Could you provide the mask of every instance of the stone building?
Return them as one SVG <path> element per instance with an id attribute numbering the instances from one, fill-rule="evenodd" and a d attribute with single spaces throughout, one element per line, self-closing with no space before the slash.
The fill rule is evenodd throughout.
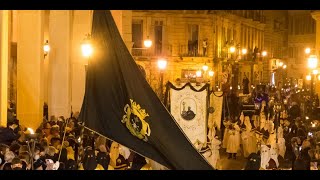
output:
<path id="1" fill-rule="evenodd" d="M 262 65 L 261 52 L 264 48 L 264 23 L 265 19 L 262 11 L 258 10 L 233 10 L 227 11 L 217 10 L 159 10 L 155 11 L 141 10 L 132 10 L 132 54 L 140 65 L 145 68 L 147 79 L 155 91 L 159 91 L 159 79 L 160 73 L 157 67 L 157 59 L 162 58 L 166 58 L 168 62 L 168 66 L 164 73 L 164 82 L 169 81 L 173 82 L 178 78 L 185 81 L 195 76 L 196 71 L 202 70 L 201 81 L 210 81 L 217 91 L 220 87 L 221 77 L 228 64 L 233 64 L 230 74 L 233 88 L 237 89 L 245 75 L 250 79 L 250 83 L 255 84 L 262 81 Z M 148 38 L 153 41 L 153 46 L 147 49 L 143 48 L 143 40 Z M 207 75 L 209 70 L 214 70 L 214 77 L 212 78 Z M 202 69 L 204 65 L 208 65 L 208 70 L 204 71 Z M 253 57 L 253 52 L 255 48 L 258 54 Z M 246 54 L 242 55 L 242 49 L 246 49 Z M 231 46 L 235 48 L 233 53 L 230 50 Z M 124 31 L 130 31 L 130 29 L 124 29 Z M 204 52 L 204 42 L 206 47 Z M 257 58 L 254 62 L 252 58 Z M 126 38 L 125 41 L 130 41 Z"/>
<path id="2" fill-rule="evenodd" d="M 220 89 L 222 74 L 229 70 L 232 88 L 237 90 L 245 74 L 249 78 L 250 84 L 269 83 L 269 65 L 266 69 L 265 62 L 273 62 L 269 59 L 285 59 L 288 63 L 288 77 L 301 76 L 290 69 L 304 65 L 300 55 L 294 55 L 301 48 L 302 55 L 305 47 L 315 48 L 315 26 L 309 12 L 295 11 L 279 11 L 275 12 L 262 10 L 123 10 L 114 10 L 112 14 L 125 43 L 138 64 L 145 70 L 147 80 L 155 91 L 160 93 L 160 78 L 163 73 L 163 82 L 169 81 L 175 82 L 178 78 L 183 81 L 194 80 L 196 75 L 196 71 L 202 71 L 201 77 L 195 78 L 202 82 L 210 82 L 215 90 Z M 1 125 L 6 125 L 7 101 L 12 100 L 17 103 L 17 116 L 25 126 L 35 128 L 42 122 L 43 112 L 43 104 L 47 102 L 49 109 L 49 115 L 68 117 L 71 112 L 80 111 L 84 94 L 85 74 L 85 66 L 89 60 L 82 56 L 80 46 L 86 36 L 91 30 L 92 10 L 65 10 L 61 11 L 49 10 L 32 10 L 28 11 L 10 10 L 1 10 L 0 15 L 0 57 L 1 61 L 0 76 L 0 106 L 1 114 L 0 121 Z M 166 69 L 160 73 L 156 62 L 159 58 L 166 58 L 168 63 Z M 47 54 L 43 53 L 43 45 L 48 41 L 52 50 Z M 151 39 L 153 44 L 149 49 L 145 48 L 142 42 L 146 39 Z M 214 77 L 208 76 L 210 70 L 214 71 Z M 262 58 L 262 51 L 267 50 L 267 55 Z M 299 18 L 301 13 L 308 21 Z M 208 69 L 202 69 L 205 64 Z M 289 35 L 285 35 L 287 30 Z"/>

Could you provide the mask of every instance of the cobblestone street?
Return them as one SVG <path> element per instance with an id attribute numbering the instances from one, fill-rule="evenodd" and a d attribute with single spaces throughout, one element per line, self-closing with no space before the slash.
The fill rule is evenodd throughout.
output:
<path id="1" fill-rule="evenodd" d="M 219 170 L 242 170 L 244 168 L 247 161 L 241 154 L 241 156 L 237 156 L 237 159 L 228 159 L 228 153 L 226 153 L 225 149 L 221 149 L 220 152 L 220 159 L 218 167 Z"/>

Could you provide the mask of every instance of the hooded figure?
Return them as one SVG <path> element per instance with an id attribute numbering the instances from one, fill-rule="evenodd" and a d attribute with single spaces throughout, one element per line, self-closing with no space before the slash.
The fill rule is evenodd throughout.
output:
<path id="1" fill-rule="evenodd" d="M 136 153 L 135 154 L 133 160 L 132 165 L 130 169 L 131 170 L 141 170 L 142 168 L 143 167 L 147 164 L 146 159 L 142 156 Z"/>
<path id="2" fill-rule="evenodd" d="M 223 148 L 227 148 L 229 136 L 229 128 L 231 124 L 230 120 L 227 120 L 227 119 L 223 121 L 223 125 L 225 126 L 223 140 L 222 146 Z"/>
<path id="3" fill-rule="evenodd" d="M 233 128 L 228 131 L 229 135 L 228 143 L 227 148 L 227 153 L 229 153 L 229 159 L 233 156 L 234 159 L 236 159 L 236 155 L 238 151 L 240 148 L 240 127 L 236 124 L 238 123 L 234 123 L 232 126 L 232 127 Z"/>
<path id="4" fill-rule="evenodd" d="M 65 164 L 65 170 L 77 170 L 77 165 L 75 160 L 75 156 L 74 152 L 75 153 L 71 146 L 70 146 L 66 148 L 67 152 L 67 160 Z"/>
<path id="5" fill-rule="evenodd" d="M 104 170 L 104 169 L 101 165 L 97 163 L 94 150 L 93 151 L 91 147 L 87 147 L 89 148 L 86 148 L 84 155 L 83 161 L 81 165 L 80 170 Z"/>
<path id="6" fill-rule="evenodd" d="M 221 142 L 218 138 L 218 136 L 214 136 L 216 137 L 212 139 L 211 144 L 211 152 L 212 150 L 211 159 L 211 164 L 216 170 L 217 168 L 217 163 L 220 158 L 219 150 L 220 148 Z"/>
<path id="7" fill-rule="evenodd" d="M 261 165 L 261 158 L 258 154 L 254 153 L 252 153 L 248 156 L 248 160 L 244 169 L 245 170 L 259 170 Z"/>
<path id="8" fill-rule="evenodd" d="M 97 160 L 98 164 L 102 165 L 105 170 L 113 170 L 112 166 L 109 165 L 110 161 L 110 157 L 107 153 L 106 147 L 104 145 L 100 145 L 99 150 L 97 154 Z"/>
<path id="9" fill-rule="evenodd" d="M 278 139 L 279 155 L 283 158 L 285 157 L 286 147 L 285 140 L 283 137 L 281 138 Z"/>
<path id="10" fill-rule="evenodd" d="M 265 145 L 261 145 L 261 168 L 266 169 L 268 165 L 271 158 L 270 155 L 270 149 L 269 147 Z"/>
<path id="11" fill-rule="evenodd" d="M 279 149 L 277 144 L 273 144 L 271 145 L 270 154 L 270 158 L 273 159 L 276 164 L 276 168 L 280 167 L 279 166 L 278 157 Z M 270 167 L 270 164 L 269 165 Z"/>
<path id="12" fill-rule="evenodd" d="M 255 134 L 251 131 L 252 129 L 252 127 L 249 116 L 245 116 L 247 117 L 244 117 L 244 124 L 246 128 L 245 129 L 241 134 L 241 136 L 243 147 L 244 157 L 248 157 L 250 154 L 256 152 L 256 141 Z"/>

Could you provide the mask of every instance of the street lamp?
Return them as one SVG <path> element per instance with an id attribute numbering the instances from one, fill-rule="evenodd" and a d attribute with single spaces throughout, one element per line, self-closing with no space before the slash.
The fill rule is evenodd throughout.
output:
<path id="1" fill-rule="evenodd" d="M 197 77 L 201 77 L 202 75 L 202 74 L 201 70 L 197 70 L 199 71 L 196 71 L 196 75 Z"/>
<path id="2" fill-rule="evenodd" d="M 214 73 L 214 71 L 210 70 L 209 72 L 209 76 L 212 77 L 213 77 Z"/>
<path id="3" fill-rule="evenodd" d="M 313 98 L 313 90 L 314 76 L 318 74 L 318 70 L 316 69 L 317 67 L 318 60 L 316 55 L 310 55 L 308 59 L 308 69 L 309 67 L 312 71 L 312 74 L 314 75 L 310 75 L 311 77 L 310 76 L 311 83 L 310 87 L 311 93 L 311 98 Z"/>
<path id="4" fill-rule="evenodd" d="M 310 48 L 306 48 L 305 50 L 305 54 L 310 54 L 311 50 Z"/>
<path id="5" fill-rule="evenodd" d="M 152 42 L 149 38 L 149 37 L 148 35 L 146 40 L 144 40 L 144 45 L 146 48 L 150 48 L 152 46 Z"/>
<path id="6" fill-rule="evenodd" d="M 208 66 L 206 64 L 201 68 L 206 72 L 208 70 Z"/>
<path id="7" fill-rule="evenodd" d="M 48 41 L 47 39 L 43 47 L 44 53 L 44 58 L 48 55 L 50 50 L 50 46 Z"/>
<path id="8" fill-rule="evenodd" d="M 263 57 L 267 56 L 267 51 L 263 51 L 262 54 Z"/>
<path id="9" fill-rule="evenodd" d="M 247 53 L 247 49 L 243 48 L 245 49 L 242 49 L 242 55 L 248 54 Z"/>
<path id="10" fill-rule="evenodd" d="M 308 68 L 313 69 L 315 69 L 317 66 L 318 60 L 316 55 L 310 55 L 308 59 Z"/>
<path id="11" fill-rule="evenodd" d="M 159 59 L 157 63 L 158 65 L 158 67 L 160 71 L 160 82 L 159 95 L 161 102 L 163 99 L 163 77 L 164 71 L 166 68 L 167 64 L 167 60 L 165 59 L 161 59 L 163 58 Z"/>
<path id="12" fill-rule="evenodd" d="M 90 40 L 91 36 L 90 38 L 90 34 L 86 34 L 86 36 L 83 41 L 81 45 L 82 55 L 87 58 L 90 58 L 91 54 L 92 56 L 93 50 Z"/>

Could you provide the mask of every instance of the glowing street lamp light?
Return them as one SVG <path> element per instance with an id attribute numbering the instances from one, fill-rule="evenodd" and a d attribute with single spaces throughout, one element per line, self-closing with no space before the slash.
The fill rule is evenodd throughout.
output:
<path id="1" fill-rule="evenodd" d="M 283 65 L 283 69 L 286 69 L 287 67 L 287 65 Z"/>
<path id="2" fill-rule="evenodd" d="M 201 77 L 202 73 L 201 70 L 197 70 L 199 71 L 196 71 L 196 75 L 197 77 Z"/>
<path id="3" fill-rule="evenodd" d="M 164 70 L 166 68 L 167 64 L 167 60 L 163 59 L 159 59 L 158 62 L 158 67 L 160 70 Z"/>
<path id="4" fill-rule="evenodd" d="M 152 46 L 152 42 L 149 38 L 149 37 L 148 35 L 146 40 L 144 40 L 144 45 L 146 48 L 150 48 Z"/>
<path id="5" fill-rule="evenodd" d="M 91 35 L 87 34 L 85 40 L 84 38 L 83 42 L 81 46 L 82 54 L 84 57 L 90 57 L 92 55 L 93 51 L 93 50 L 90 40 L 90 36 Z"/>
<path id="6" fill-rule="evenodd" d="M 45 58 L 48 54 L 50 50 L 50 46 L 48 41 L 47 39 L 43 47 L 44 52 L 44 56 Z"/>
<path id="7" fill-rule="evenodd" d="M 236 49 L 235 48 L 233 45 L 231 48 L 230 46 L 230 52 L 233 53 L 234 53 Z"/>
<path id="8" fill-rule="evenodd" d="M 208 70 L 208 66 L 206 65 L 205 65 L 201 68 L 206 72 Z"/>
<path id="9" fill-rule="evenodd" d="M 305 54 L 310 54 L 311 50 L 310 48 L 306 48 L 305 50 Z"/>
<path id="10" fill-rule="evenodd" d="M 242 49 L 242 54 L 246 54 L 247 53 L 247 49 L 243 48 L 245 49 Z"/>
<path id="11" fill-rule="evenodd" d="M 316 69 L 315 69 L 311 72 L 315 75 L 317 75 L 318 74 L 318 70 Z"/>
<path id="12" fill-rule="evenodd" d="M 209 72 L 209 76 L 212 77 L 213 77 L 214 73 L 214 71 L 210 70 Z"/>
<path id="13" fill-rule="evenodd" d="M 311 75 L 307 75 L 306 78 L 306 80 L 309 80 L 307 81 L 311 80 Z"/>
<path id="14" fill-rule="evenodd" d="M 308 58 L 308 68 L 313 69 L 315 69 L 317 66 L 318 61 L 317 56 L 313 55 L 309 55 L 311 56 Z"/>
<path id="15" fill-rule="evenodd" d="M 267 56 L 267 51 L 263 51 L 262 54 L 263 57 Z"/>
<path id="16" fill-rule="evenodd" d="M 279 66 L 282 67 L 283 66 L 283 62 L 279 62 Z"/>

